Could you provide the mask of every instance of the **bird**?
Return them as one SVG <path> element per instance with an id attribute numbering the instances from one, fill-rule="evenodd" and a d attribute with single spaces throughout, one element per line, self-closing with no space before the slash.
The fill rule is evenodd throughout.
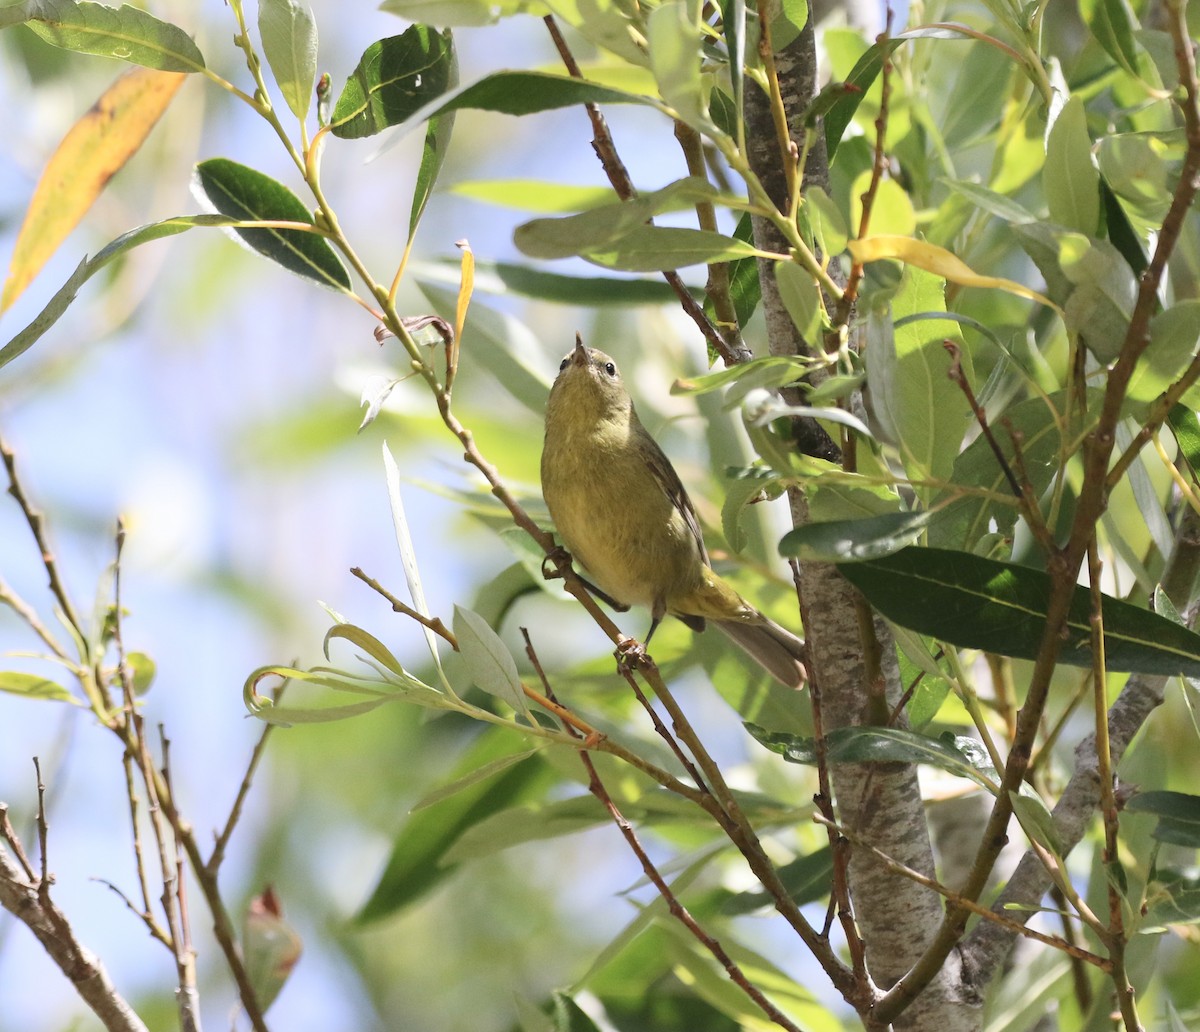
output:
<path id="1" fill-rule="evenodd" d="M 543 496 L 559 536 L 574 560 L 583 566 L 601 596 L 621 610 L 635 604 L 650 608 L 651 624 L 643 645 L 647 645 L 664 616 L 671 614 L 699 633 L 711 622 L 782 685 L 799 690 L 807 681 L 805 641 L 762 614 L 711 568 L 695 509 L 673 465 L 640 420 L 617 365 L 607 353 L 586 346 L 577 333 L 575 346 L 563 359 L 546 403 L 541 475 Z"/>

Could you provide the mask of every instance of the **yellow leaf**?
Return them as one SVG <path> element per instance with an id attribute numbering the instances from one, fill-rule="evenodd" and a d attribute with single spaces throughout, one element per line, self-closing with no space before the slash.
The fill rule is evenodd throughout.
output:
<path id="1" fill-rule="evenodd" d="M 1002 278 L 979 275 L 958 257 L 941 247 L 911 237 L 882 235 L 850 241 L 847 246 L 855 262 L 864 263 L 881 259 L 896 259 L 917 267 L 963 286 L 996 288 L 1050 307 L 1062 316 L 1062 310 L 1048 298 L 1017 282 Z"/>
<path id="2" fill-rule="evenodd" d="M 0 302 L 0 313 L 12 305 L 69 233 L 75 228 L 115 173 L 119 171 L 143 143 L 181 85 L 186 74 L 139 67 L 122 74 L 70 130 L 48 162 L 32 198 L 13 253 Z"/>

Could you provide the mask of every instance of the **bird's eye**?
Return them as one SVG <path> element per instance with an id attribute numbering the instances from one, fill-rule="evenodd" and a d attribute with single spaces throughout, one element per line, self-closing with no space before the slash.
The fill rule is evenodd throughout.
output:
<path id="1" fill-rule="evenodd" d="M 567 366 L 570 360 L 569 357 L 563 359 L 560 364 L 559 369 L 560 372 L 564 370 Z"/>
<path id="2" fill-rule="evenodd" d="M 606 373 L 610 376 L 615 376 L 617 371 L 614 362 L 607 362 L 604 366 Z"/>

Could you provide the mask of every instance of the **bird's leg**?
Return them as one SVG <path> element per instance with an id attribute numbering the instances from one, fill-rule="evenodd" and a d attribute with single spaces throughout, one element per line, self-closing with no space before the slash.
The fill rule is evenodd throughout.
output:
<path id="1" fill-rule="evenodd" d="M 601 589 L 575 571 L 572 565 L 572 558 L 569 552 L 561 546 L 556 546 L 553 551 L 544 557 L 542 563 L 542 575 L 545 580 L 565 579 L 568 569 L 582 583 L 589 592 L 616 612 L 627 612 L 630 607 L 617 601 Z"/>
<path id="2" fill-rule="evenodd" d="M 616 653 L 618 667 L 649 666 L 654 662 L 647 652 L 648 644 L 665 614 L 665 603 L 656 602 L 653 608 L 651 624 L 644 640 L 640 642 L 632 638 L 623 639 L 619 644 Z"/>

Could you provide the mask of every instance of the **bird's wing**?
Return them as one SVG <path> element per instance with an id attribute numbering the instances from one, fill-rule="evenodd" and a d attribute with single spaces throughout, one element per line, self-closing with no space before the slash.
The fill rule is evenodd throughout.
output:
<path id="1" fill-rule="evenodd" d="M 671 463 L 655 442 L 651 438 L 654 448 L 648 460 L 648 465 L 651 473 L 669 499 L 673 507 L 680 513 L 688 530 L 694 539 L 703 562 L 709 566 L 709 559 L 704 543 L 696 512 L 686 491 Z"/>

